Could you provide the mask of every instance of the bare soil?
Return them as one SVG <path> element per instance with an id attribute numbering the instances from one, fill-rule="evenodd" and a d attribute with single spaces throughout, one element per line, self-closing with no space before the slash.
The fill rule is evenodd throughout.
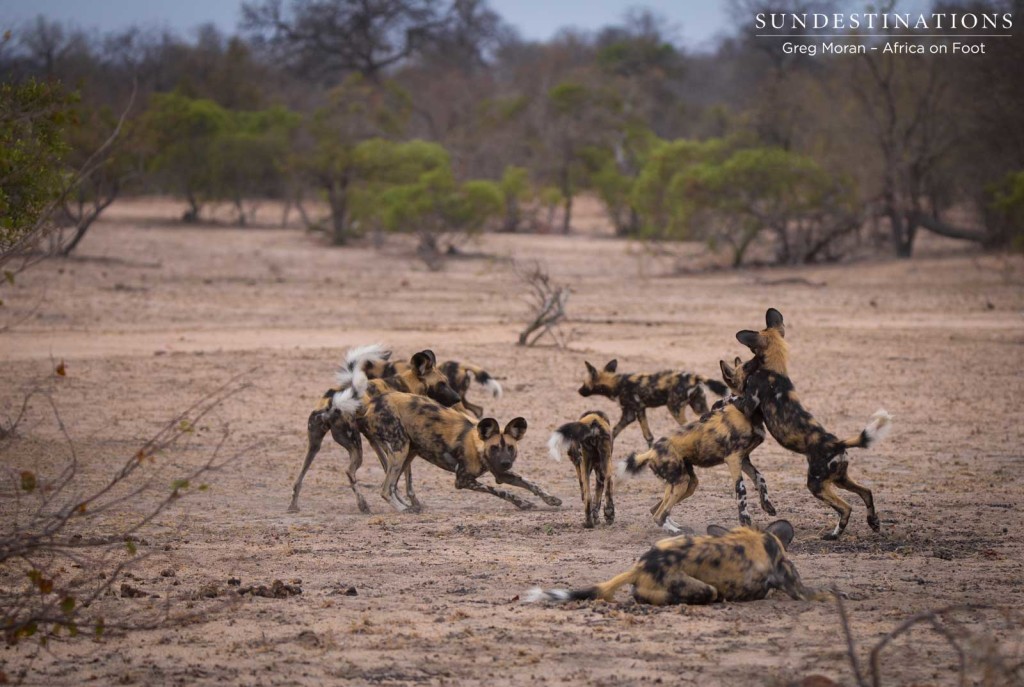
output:
<path id="1" fill-rule="evenodd" d="M 1024 260 L 926 244 L 926 257 L 835 266 L 672 276 L 665 261 L 635 244 L 601 235 L 487 236 L 466 248 L 486 257 L 450 260 L 442 273 L 427 272 L 404 241 L 337 249 L 297 229 L 182 227 L 175 203 L 123 202 L 87 236 L 76 259 L 43 262 L 4 290 L 0 339 L 0 416 L 15 414 L 25 389 L 51 377 L 55 361 L 67 364 L 54 397 L 81 460 L 83 479 L 98 482 L 169 418 L 238 374 L 251 385 L 228 398 L 172 460 L 195 465 L 208 456 L 224 423 L 232 429 L 228 449 L 243 451 L 235 463 L 207 478 L 211 489 L 185 500 L 146 529 L 131 585 L 162 599 L 108 597 L 97 605 L 104 614 L 128 616 L 172 599 L 175 610 L 197 614 L 187 624 L 90 639 L 26 642 L 0 650 L 0 671 L 27 684 L 523 684 L 786 684 L 816 673 L 854 685 L 835 605 L 772 596 L 761 602 L 658 609 L 635 604 L 625 592 L 613 603 L 525 606 L 518 596 L 532 586 L 579 588 L 620 573 L 662 535 L 647 512 L 663 488 L 651 474 L 616 485 L 616 523 L 586 531 L 572 464 L 549 460 L 545 443 L 554 428 L 593 407 L 616 413 L 613 402 L 577 395 L 586 360 L 639 372 L 676 367 L 716 375 L 719 359 L 747 353 L 733 338 L 737 329 L 760 328 L 768 305 L 785 313 L 793 376 L 805 402 L 829 428 L 843 436 L 857 432 L 879 406 L 895 415 L 894 433 L 878 447 L 853 453 L 852 474 L 873 488 L 883 524 L 880 534 L 869 530 L 861 502 L 840 542 L 822 541 L 834 516 L 805 490 L 805 461 L 769 441 L 754 454 L 778 510 L 798 531 L 790 553 L 807 584 L 843 590 L 861 655 L 903 619 L 925 609 L 969 602 L 1019 610 L 1024 603 L 1024 532 L 1021 513 L 1024 371 Z M 563 498 L 563 507 L 520 511 L 493 496 L 455 491 L 453 476 L 420 461 L 413 467 L 423 514 L 396 514 L 377 494 L 382 472 L 368 448 L 360 483 L 374 514 L 361 515 L 344 479 L 347 456 L 328 438 L 305 483 L 299 514 L 285 513 L 306 446 L 306 418 L 348 347 L 379 341 L 405 356 L 429 346 L 440 356 L 479 363 L 499 378 L 507 393 L 498 400 L 470 394 L 503 424 L 519 414 L 529 421 L 516 470 Z M 527 312 L 509 258 L 544 261 L 555 281 L 571 284 L 567 348 L 514 346 Z M 923 629 L 896 642 L 883 657 L 886 684 L 956 684 L 955 655 Z M 45 402 L 35 399 L 17 437 L 0 444 L 4 467 L 48 473 L 65 459 L 68 451 Z M 735 502 L 723 468 L 703 471 L 698 492 L 674 512 L 676 521 L 695 530 L 736 523 Z M 1020 625 L 984 611 L 968 617 L 968 627 L 1022 661 Z M 303 593 L 236 596 L 230 577 L 246 587 L 298 585 Z M 636 424 L 616 441 L 617 458 L 645 445 Z M 674 429 L 667 410 L 650 413 L 656 436 Z M 762 525 L 772 520 L 753 504 L 752 515 Z M 220 597 L 201 597 L 214 584 Z"/>

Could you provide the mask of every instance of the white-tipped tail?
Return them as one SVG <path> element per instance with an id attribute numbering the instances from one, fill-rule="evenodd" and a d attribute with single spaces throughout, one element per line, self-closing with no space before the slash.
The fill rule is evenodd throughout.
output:
<path id="1" fill-rule="evenodd" d="M 571 445 L 572 440 L 561 433 L 555 430 L 548 441 L 549 453 L 552 458 L 557 461 L 561 461 L 563 455 L 567 453 Z"/>
<path id="2" fill-rule="evenodd" d="M 888 435 L 892 428 L 892 415 L 882 408 L 874 413 L 870 422 L 864 430 L 864 434 L 866 438 L 866 446 L 870 446 L 884 438 Z"/>
<path id="3" fill-rule="evenodd" d="M 570 595 L 569 590 L 557 589 L 546 590 L 536 587 L 525 592 L 521 597 L 522 603 L 535 603 L 547 601 L 558 602 L 563 602 L 569 600 Z"/>
<path id="4" fill-rule="evenodd" d="M 351 387 L 334 394 L 331 404 L 332 409 L 337 411 L 344 415 L 350 415 L 355 413 L 360 408 L 361 404 L 360 400 Z"/>
<path id="5" fill-rule="evenodd" d="M 366 391 L 369 381 L 369 379 L 364 371 L 360 367 L 356 367 L 352 374 L 351 383 L 351 387 L 354 391 L 357 398 L 362 396 Z"/>
<path id="6" fill-rule="evenodd" d="M 503 389 L 500 383 L 491 376 L 483 385 L 491 394 L 493 398 L 501 398 L 503 393 Z"/>
<path id="7" fill-rule="evenodd" d="M 361 370 L 365 363 L 371 361 L 377 362 L 386 360 L 391 356 L 391 351 L 381 344 L 370 344 L 350 349 L 346 354 L 345 363 L 335 376 L 340 386 L 347 386 L 351 384 L 355 370 Z"/>
<path id="8" fill-rule="evenodd" d="M 631 478 L 635 476 L 634 474 L 630 472 L 627 468 L 628 464 L 628 459 L 623 459 L 618 462 L 616 466 L 616 476 L 619 478 Z"/>

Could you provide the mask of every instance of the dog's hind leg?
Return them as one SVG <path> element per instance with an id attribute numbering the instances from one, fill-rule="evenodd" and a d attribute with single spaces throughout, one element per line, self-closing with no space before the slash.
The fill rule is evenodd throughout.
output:
<path id="1" fill-rule="evenodd" d="M 589 464 L 585 456 L 581 455 L 574 463 L 578 478 L 585 516 L 584 528 L 590 528 L 594 527 L 594 519 L 592 515 L 591 508 L 592 495 L 590 490 L 589 469 Z"/>
<path id="2" fill-rule="evenodd" d="M 663 569 L 654 574 L 646 574 L 639 577 L 634 584 L 634 598 L 639 602 L 660 606 L 674 604 L 704 604 L 714 602 L 718 597 L 717 589 L 685 573 L 682 569 Z"/>
<path id="3" fill-rule="evenodd" d="M 738 506 L 739 520 L 741 525 L 748 526 L 752 525 L 752 520 L 748 513 L 746 499 L 746 489 L 742 474 L 742 470 L 744 457 L 742 453 L 735 452 L 727 455 L 724 461 L 728 466 L 730 473 L 730 477 L 734 486 Z"/>
<path id="4" fill-rule="evenodd" d="M 837 476 L 834 481 L 835 485 L 847 491 L 857 494 L 863 501 L 867 509 L 867 522 L 870 528 L 877 533 L 880 529 L 880 521 L 875 509 L 872 491 L 868 488 L 863 486 L 852 479 L 848 475 L 845 466 L 840 475 Z"/>
<path id="5" fill-rule="evenodd" d="M 832 532 L 825 534 L 822 538 L 826 540 L 836 540 L 846 528 L 853 508 L 837 494 L 831 481 L 823 480 L 808 476 L 808 488 L 815 497 L 832 507 L 839 515 L 839 520 Z"/>
<path id="6" fill-rule="evenodd" d="M 758 491 L 760 506 L 763 511 L 769 515 L 776 516 L 776 509 L 769 499 L 766 481 L 762 474 L 753 464 L 750 459 L 749 452 L 743 458 L 742 468 L 743 472 L 749 476 L 755 484 Z"/>
<path id="7" fill-rule="evenodd" d="M 406 490 L 406 496 L 412 512 L 418 513 L 422 511 L 422 505 L 417 498 L 414 492 L 411 471 L 411 461 L 409 461 L 404 471 Z"/>
<path id="8" fill-rule="evenodd" d="M 687 481 L 672 485 L 654 515 L 656 524 L 674 534 L 682 533 L 683 529 L 668 516 L 673 507 L 693 494 L 696 489 L 698 482 L 696 475 L 690 466 Z"/>
<path id="9" fill-rule="evenodd" d="M 358 488 L 356 475 L 362 463 L 363 457 L 363 450 L 361 436 L 355 424 L 344 419 L 337 419 L 331 426 L 332 438 L 348 452 L 349 458 L 349 464 L 346 470 L 346 476 L 357 501 L 357 506 L 362 513 L 370 513 L 370 509 L 365 499 Z"/>
<path id="10" fill-rule="evenodd" d="M 474 414 L 478 418 L 483 418 L 484 409 L 483 407 L 475 404 L 467 400 L 465 396 L 462 396 L 462 403 L 465 408 Z"/>
<path id="11" fill-rule="evenodd" d="M 316 411 L 310 415 L 307 423 L 308 431 L 308 447 L 303 466 L 293 488 L 293 496 L 287 512 L 299 512 L 298 502 L 303 480 L 310 466 L 320 449 L 324 438 L 328 430 L 328 425 L 321 411 Z"/>
<path id="12" fill-rule="evenodd" d="M 614 522 L 615 514 L 615 509 L 613 499 L 613 479 L 611 471 L 610 459 L 606 459 L 603 463 L 599 463 L 597 469 L 597 490 L 599 494 L 603 493 L 605 500 L 604 510 L 603 510 L 605 522 L 610 525 Z"/>

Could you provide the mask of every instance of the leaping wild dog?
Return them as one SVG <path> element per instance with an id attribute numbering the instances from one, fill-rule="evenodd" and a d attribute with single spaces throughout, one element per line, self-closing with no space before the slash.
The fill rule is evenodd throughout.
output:
<path id="1" fill-rule="evenodd" d="M 880 522 L 875 510 L 872 491 L 848 477 L 849 459 L 845 451 L 851 448 L 867 448 L 885 436 L 891 429 L 891 414 L 879 409 L 865 428 L 856 435 L 842 440 L 826 430 L 800 402 L 788 373 L 788 345 L 785 340 L 785 327 L 781 313 L 772 307 L 766 311 L 766 328 L 759 332 L 744 330 L 736 334 L 737 340 L 753 352 L 756 358 L 745 366 L 747 372 L 745 387 L 747 393 L 757 395 L 766 428 L 783 447 L 806 456 L 808 463 L 807 487 L 815 497 L 832 507 L 840 516 L 834 529 L 822 538 L 831 540 L 838 538 L 846 527 L 852 510 L 851 506 L 836 493 L 835 487 L 858 494 L 868 510 L 867 522 L 873 531 L 880 531 Z"/>
<path id="2" fill-rule="evenodd" d="M 593 410 L 585 413 L 575 422 L 567 423 L 555 430 L 549 441 L 550 455 L 560 462 L 563 453 L 567 453 L 576 470 L 580 486 L 585 515 L 585 528 L 592 528 L 596 524 L 603 497 L 607 497 L 603 514 L 607 524 L 614 522 L 613 481 L 611 466 L 613 443 L 612 430 L 608 416 L 600 411 Z M 596 473 L 594 495 L 590 488 L 590 472 Z"/>
<path id="3" fill-rule="evenodd" d="M 456 489 L 469 489 L 494 495 L 510 502 L 520 509 L 532 508 L 533 504 L 505 491 L 477 482 L 477 478 L 489 471 L 498 484 L 507 484 L 527 489 L 551 506 L 562 505 L 560 500 L 512 471 L 517 455 L 517 443 L 527 431 L 527 421 L 520 416 L 512 420 L 501 430 L 496 419 L 487 418 L 475 423 L 462 413 L 442 405 L 426 397 L 397 392 L 365 394 L 360 401 L 352 398 L 339 400 L 339 410 L 344 413 L 359 412 L 364 433 L 387 471 L 381 487 L 381 496 L 400 512 L 410 510 L 411 505 L 403 502 L 397 494 L 397 481 L 416 456 L 456 475 Z"/>
<path id="4" fill-rule="evenodd" d="M 802 600 L 827 598 L 825 594 L 805 586 L 785 551 L 793 539 L 794 530 L 788 521 L 779 520 L 767 526 L 763 532 L 746 526 L 728 530 L 714 525 L 709 527 L 707 536 L 680 536 L 660 540 L 639 559 L 631 569 L 603 583 L 577 590 L 535 588 L 524 594 L 524 602 L 588 600 L 599 599 L 611 602 L 619 587 L 631 583 L 636 602 L 658 605 L 683 604 L 704 604 L 719 601 L 745 601 L 762 599 L 773 589 L 779 589 L 794 599 Z"/>
<path id="5" fill-rule="evenodd" d="M 449 385 L 447 379 L 435 366 L 435 356 L 431 350 L 420 351 L 413 356 L 405 370 L 398 374 L 370 381 L 366 379 L 361 369 L 369 362 L 378 363 L 390 356 L 390 352 L 377 345 L 354 348 L 347 355 L 346 364 L 338 374 L 339 386 L 325 392 L 307 421 L 308 437 L 308 448 L 303 466 L 293 488 L 293 495 L 288 511 L 296 513 L 299 509 L 298 501 L 303 480 L 310 466 L 320 449 L 325 435 L 330 432 L 335 441 L 349 452 L 349 464 L 346 474 L 361 512 L 368 513 L 370 508 L 357 488 L 356 474 L 362 463 L 361 427 L 358 416 L 339 411 L 338 404 L 344 405 L 364 392 L 379 392 L 383 390 L 396 390 L 423 395 L 434 399 L 444 405 L 449 406 L 459 402 L 459 396 Z M 411 472 L 405 476 L 407 493 L 414 506 L 419 507 L 412 490 Z M 359 383 L 363 388 L 357 390 L 352 387 Z"/>
<path id="6" fill-rule="evenodd" d="M 732 395 L 717 403 L 712 410 L 668 437 L 661 438 L 647 451 L 633 453 L 619 463 L 619 473 L 625 475 L 636 475 L 646 466 L 667 484 L 663 498 L 652 509 L 656 525 L 676 534 L 682 530 L 669 516 L 673 507 L 693 494 L 699 483 L 693 467 L 708 468 L 723 464 L 728 466 L 738 503 L 740 525 L 750 526 L 752 521 L 747 511 L 746 492 L 742 474 L 747 473 L 757 486 L 761 509 L 773 517 L 777 512 L 768 498 L 766 480 L 750 460 L 750 453 L 764 441 L 765 433 L 758 409 L 758 397 L 752 394 Z M 737 391 L 743 388 L 744 371 L 742 362 L 738 357 L 731 366 L 725 361 L 720 361 L 721 371 L 730 388 Z"/>
<path id="7" fill-rule="evenodd" d="M 493 398 L 500 398 L 503 392 L 502 386 L 489 372 L 478 366 L 453 360 L 448 360 L 437 366 L 441 373 L 447 377 L 451 387 L 460 395 L 462 406 L 478 418 L 483 416 L 484 408 L 471 402 L 467 398 L 467 394 L 472 383 L 475 382 L 489 391 Z M 388 377 L 404 371 L 408 367 L 408 363 L 400 361 L 392 362 L 386 359 L 370 361 L 361 367 L 369 379 Z"/>
<path id="8" fill-rule="evenodd" d="M 613 429 L 613 437 L 617 437 L 621 431 L 635 420 L 639 420 L 642 432 L 649 446 L 653 444 L 654 438 L 650 430 L 646 414 L 646 408 L 666 406 L 680 425 L 685 424 L 685 408 L 688 404 L 698 417 L 708 411 L 708 404 L 704 390 L 705 386 L 721 397 L 729 390 L 720 382 L 687 372 L 663 371 L 651 374 L 617 373 L 617 360 L 611 360 L 600 372 L 588 362 L 584 362 L 589 374 L 577 392 L 582 396 L 601 395 L 618 401 L 622 411 L 621 417 Z"/>

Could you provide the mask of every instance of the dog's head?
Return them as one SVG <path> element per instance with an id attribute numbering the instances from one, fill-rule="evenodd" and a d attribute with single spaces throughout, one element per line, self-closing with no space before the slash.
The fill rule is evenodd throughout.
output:
<path id="1" fill-rule="evenodd" d="M 785 340 L 785 327 L 782 314 L 774 308 L 769 308 L 766 313 L 766 328 L 758 332 L 743 330 L 736 334 L 737 340 L 751 350 L 759 362 L 765 369 L 783 374 L 787 374 L 788 354 L 788 346 Z"/>
<path id="2" fill-rule="evenodd" d="M 451 386 L 447 377 L 437 368 L 435 354 L 430 350 L 424 350 L 415 354 L 410 361 L 411 371 L 419 388 L 414 391 L 428 397 L 447 408 L 461 401 L 461 397 Z"/>
<path id="3" fill-rule="evenodd" d="M 485 418 L 477 423 L 477 433 L 483 444 L 481 454 L 484 461 L 492 473 L 497 474 L 510 472 L 517 457 L 518 441 L 524 436 L 527 429 L 527 421 L 520 416 L 508 422 L 503 432 L 495 418 Z"/>
<path id="4" fill-rule="evenodd" d="M 617 360 L 613 359 L 604 366 L 603 370 L 599 371 L 592 365 L 585 361 L 587 372 L 587 377 L 577 392 L 582 396 L 600 395 L 610 397 L 614 395 L 617 384 Z"/>
<path id="5" fill-rule="evenodd" d="M 769 536 L 780 545 L 780 552 L 784 552 L 790 545 L 795 535 L 795 531 L 792 525 L 786 520 L 780 519 L 770 524 L 764 528 L 763 532 L 767 537 Z M 717 537 L 724 536 L 733 532 L 740 532 L 751 528 L 738 527 L 731 530 L 718 525 L 709 525 L 707 529 L 708 535 Z M 769 551 L 770 558 L 772 552 Z"/>

